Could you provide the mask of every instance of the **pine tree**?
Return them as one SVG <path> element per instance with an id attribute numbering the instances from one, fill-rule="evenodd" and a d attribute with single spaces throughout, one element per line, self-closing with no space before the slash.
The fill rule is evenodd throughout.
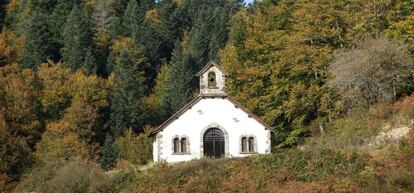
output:
<path id="1" fill-rule="evenodd" d="M 97 65 L 95 57 L 93 53 L 92 54 L 92 49 L 90 47 L 86 50 L 88 50 L 85 56 L 85 60 L 83 65 L 85 69 L 85 73 L 88 75 L 96 75 L 97 73 Z"/>
<path id="2" fill-rule="evenodd" d="M 134 0 L 129 1 L 129 2 L 122 19 L 122 25 L 124 34 L 123 35 L 130 37 L 137 37 L 140 31 L 142 22 L 143 22 L 145 13 L 143 9 L 139 6 L 137 1 L 135 0 Z"/>
<path id="3" fill-rule="evenodd" d="M 189 58 L 184 55 L 185 53 L 181 45 L 177 44 L 177 45 L 174 51 L 173 57 L 171 63 L 171 67 L 167 78 L 167 82 L 165 100 L 166 106 L 164 107 L 167 114 L 171 114 L 179 109 L 188 102 L 194 90 L 195 74 L 192 70 L 190 63 Z"/>
<path id="4" fill-rule="evenodd" d="M 112 138 L 108 136 L 106 139 L 104 144 L 102 148 L 102 156 L 100 160 L 100 164 L 103 169 L 108 170 L 112 169 L 116 164 L 117 162 L 119 151 L 117 146 Z"/>
<path id="5" fill-rule="evenodd" d="M 60 51 L 64 44 L 63 39 L 64 30 L 64 26 L 67 20 L 67 18 L 70 14 L 74 6 L 80 6 L 81 2 L 81 0 L 73 0 L 69 1 L 65 0 L 57 0 L 56 5 L 53 9 L 48 19 L 50 19 L 48 21 L 52 35 L 52 38 L 57 50 Z"/>
<path id="6" fill-rule="evenodd" d="M 209 46 L 209 42 L 211 35 L 211 26 L 212 18 L 211 14 L 209 10 L 201 10 L 197 17 L 192 29 L 191 28 L 190 35 L 188 53 L 190 58 L 193 60 L 192 68 L 197 71 L 203 67 L 208 62 L 209 56 L 208 54 L 210 49 Z"/>
<path id="7" fill-rule="evenodd" d="M 84 66 L 87 55 L 90 49 L 92 33 L 90 31 L 89 27 L 89 23 L 86 16 L 82 13 L 82 9 L 77 6 L 75 6 L 68 17 L 64 27 L 63 36 L 64 47 L 61 50 L 63 58 L 63 66 L 68 68 L 74 71 Z M 95 68 L 88 66 L 89 70 Z"/>
<path id="8" fill-rule="evenodd" d="M 183 15 L 184 15 L 181 10 L 178 6 L 176 2 L 172 0 L 163 0 L 165 1 L 161 1 L 159 7 L 158 5 L 157 13 L 161 24 L 160 28 L 160 32 L 165 39 L 166 39 L 168 45 L 169 53 L 170 53 L 169 57 L 170 59 L 175 43 L 182 33 L 183 29 L 184 22 L 180 21 L 183 19 Z"/>
<path id="9" fill-rule="evenodd" d="M 114 15 L 119 17 L 123 15 L 127 7 L 129 1 L 130 3 L 130 0 L 129 0 L 113 0 L 111 1 L 112 5 L 112 6 L 115 12 Z"/>
<path id="10" fill-rule="evenodd" d="M 5 9 L 8 2 L 9 1 L 1 1 L 0 4 L 0 27 L 4 26 L 3 25 L 4 19 L 6 15 L 6 13 Z"/>
<path id="11" fill-rule="evenodd" d="M 112 56 L 114 63 L 114 82 L 111 99 L 112 104 L 111 109 L 111 129 L 112 133 L 115 138 L 122 134 L 124 130 L 131 127 L 136 131 L 141 131 L 144 125 L 145 115 L 142 111 L 142 100 L 149 90 L 146 84 L 145 70 L 149 67 L 147 60 L 143 55 L 142 48 L 137 47 L 133 39 L 129 38 L 123 38 L 116 42 L 112 51 Z"/>
<path id="12" fill-rule="evenodd" d="M 167 119 L 168 117 L 171 113 L 168 109 L 166 98 L 168 89 L 167 88 L 170 69 L 170 65 L 166 64 L 164 64 L 160 69 L 160 70 L 155 81 L 156 83 L 154 89 L 154 94 L 156 98 L 156 102 L 157 106 L 156 110 L 158 119 L 162 121 L 163 120 Z"/>
<path id="13" fill-rule="evenodd" d="M 23 67 L 36 69 L 40 64 L 48 59 L 54 59 L 53 55 L 54 57 L 51 37 L 52 37 L 47 21 L 47 16 L 39 10 L 33 10 L 32 15 L 29 20 L 26 28 L 24 32 L 25 38 L 25 46 L 24 44 L 25 51 L 22 59 L 21 66 Z"/>
<path id="14" fill-rule="evenodd" d="M 196 19 L 190 33 L 189 47 L 188 52 L 189 56 L 193 61 L 192 68 L 196 71 L 202 68 L 208 61 L 213 60 L 217 60 L 218 56 L 218 52 L 225 44 L 227 40 L 228 34 L 227 28 L 228 16 L 228 10 L 224 8 L 219 7 L 206 9 L 201 10 L 197 15 Z"/>
<path id="15" fill-rule="evenodd" d="M 226 10 L 226 9 L 221 7 L 217 7 L 212 11 L 213 19 L 211 29 L 210 29 L 212 32 L 209 44 L 209 55 L 208 53 L 209 60 L 213 60 L 217 61 L 218 59 L 218 53 L 220 49 L 224 46 L 227 41 L 228 37 L 228 33 L 227 27 L 229 18 L 229 14 Z"/>

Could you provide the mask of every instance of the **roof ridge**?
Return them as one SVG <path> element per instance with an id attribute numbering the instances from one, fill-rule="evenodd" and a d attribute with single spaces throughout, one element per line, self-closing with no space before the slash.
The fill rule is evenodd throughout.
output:
<path id="1" fill-rule="evenodd" d="M 213 60 L 212 60 L 206 64 L 197 74 L 196 72 L 196 76 L 200 76 L 205 72 L 212 66 L 214 66 L 220 70 L 224 75 L 227 75 L 227 73 L 222 69 L 218 63 Z"/>
<path id="2" fill-rule="evenodd" d="M 247 109 L 230 97 L 225 95 L 223 96 L 210 96 L 198 95 L 198 96 L 184 106 L 165 121 L 153 131 L 149 135 L 152 136 L 160 132 L 167 126 L 175 119 L 176 119 L 184 113 L 194 105 L 194 104 L 202 99 L 207 98 L 223 98 L 223 99 L 227 98 L 230 102 L 234 104 L 236 108 L 239 108 L 244 112 L 250 117 L 254 119 L 262 125 L 267 129 L 273 131 L 274 131 L 274 129 L 258 117 L 252 113 Z"/>

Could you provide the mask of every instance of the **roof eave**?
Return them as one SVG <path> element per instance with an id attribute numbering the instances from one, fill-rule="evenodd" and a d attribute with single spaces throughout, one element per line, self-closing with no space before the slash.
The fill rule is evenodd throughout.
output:
<path id="1" fill-rule="evenodd" d="M 153 131 L 150 134 L 150 136 L 153 136 L 160 132 L 166 127 L 175 119 L 176 119 L 181 115 L 187 110 L 191 108 L 195 103 L 204 98 L 214 97 L 227 98 L 231 102 L 237 107 L 239 108 L 262 125 L 266 129 L 275 132 L 275 129 L 263 121 L 240 104 L 233 99 L 228 96 L 222 96 L 224 95 L 216 96 L 199 95 L 197 97 L 187 104 L 174 114 L 168 119 Z"/>
<path id="2" fill-rule="evenodd" d="M 206 72 L 210 67 L 211 69 L 211 66 L 214 66 L 220 70 L 223 74 L 223 75 L 228 76 L 228 75 L 216 62 L 212 61 L 210 61 L 207 65 L 202 68 L 196 75 L 196 76 L 200 76 Z"/>

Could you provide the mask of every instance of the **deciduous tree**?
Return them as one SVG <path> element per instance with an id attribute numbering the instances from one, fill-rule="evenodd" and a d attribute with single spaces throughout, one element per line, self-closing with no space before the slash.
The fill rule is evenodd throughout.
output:
<path id="1" fill-rule="evenodd" d="M 345 100 L 350 102 L 351 104 L 363 99 L 366 105 L 371 105 L 378 102 L 389 102 L 394 101 L 402 95 L 409 94 L 413 89 L 414 60 L 404 45 L 398 43 L 384 38 L 368 40 L 360 44 L 357 48 L 344 51 L 337 54 L 334 61 L 330 67 L 330 71 L 333 77 L 329 82 L 330 86 L 342 94 Z"/>

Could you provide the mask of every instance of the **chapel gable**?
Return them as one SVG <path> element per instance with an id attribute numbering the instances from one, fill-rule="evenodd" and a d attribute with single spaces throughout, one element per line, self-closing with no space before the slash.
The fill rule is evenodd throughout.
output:
<path id="1" fill-rule="evenodd" d="M 198 74 L 197 72 L 197 76 L 199 76 L 200 82 L 200 95 L 205 96 L 224 96 L 226 95 L 225 90 L 225 79 L 226 75 L 216 62 L 211 62 L 205 66 Z"/>

